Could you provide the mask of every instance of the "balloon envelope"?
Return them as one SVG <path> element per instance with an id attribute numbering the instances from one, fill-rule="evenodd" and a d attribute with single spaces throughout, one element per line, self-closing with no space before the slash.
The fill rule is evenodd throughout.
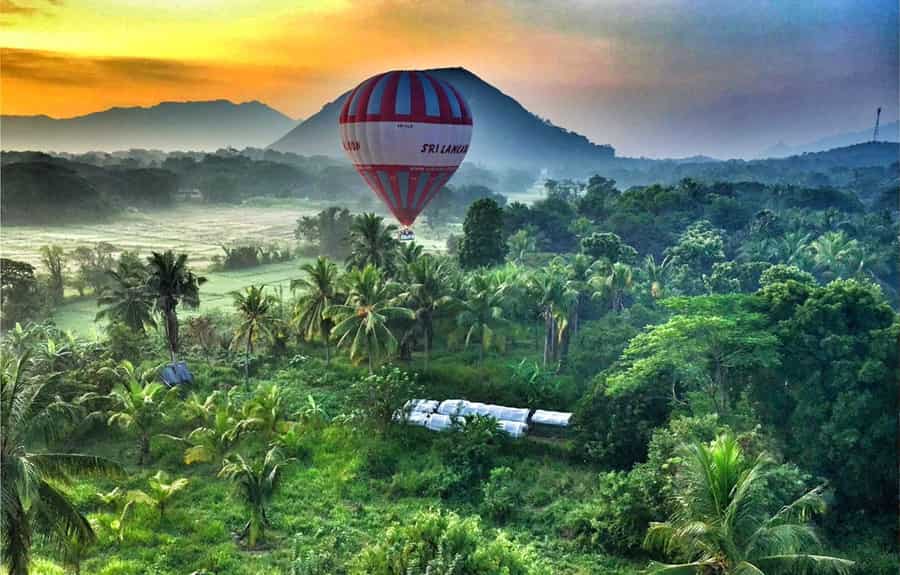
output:
<path id="1" fill-rule="evenodd" d="M 459 92 L 447 82 L 423 71 L 391 71 L 368 78 L 348 94 L 340 114 L 339 123 L 342 146 L 365 181 L 404 226 L 409 226 L 447 182 L 464 159 L 470 143 L 473 121 L 469 107 Z"/>

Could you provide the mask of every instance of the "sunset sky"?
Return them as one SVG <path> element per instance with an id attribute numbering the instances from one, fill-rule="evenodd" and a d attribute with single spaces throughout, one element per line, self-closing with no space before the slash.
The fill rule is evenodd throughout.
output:
<path id="1" fill-rule="evenodd" d="M 390 68 L 466 67 L 515 98 L 533 112 L 601 143 L 613 144 L 621 155 L 682 156 L 700 153 L 721 157 L 752 155 L 781 140 L 794 145 L 829 134 L 871 126 L 876 106 L 884 107 L 883 122 L 898 118 L 898 8 L 896 0 L 813 1 L 635 0 L 539 2 L 535 0 L 410 2 L 151 0 L 0 0 L 2 113 L 69 117 L 117 106 L 150 105 L 166 100 L 230 99 L 234 101 L 260 100 L 293 117 L 306 117 L 368 75 Z"/>

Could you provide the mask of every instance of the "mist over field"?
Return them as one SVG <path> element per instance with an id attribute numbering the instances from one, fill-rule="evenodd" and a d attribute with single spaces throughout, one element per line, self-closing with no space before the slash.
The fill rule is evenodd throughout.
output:
<path id="1" fill-rule="evenodd" d="M 737 5 L 714 2 L 443 2 L 177 3 L 12 1 L 3 5 L 0 138 L 0 503 L 3 574 L 557 575 L 786 574 L 895 575 L 900 569 L 898 550 L 897 380 L 900 375 L 900 151 L 896 4 L 880 1 Z"/>

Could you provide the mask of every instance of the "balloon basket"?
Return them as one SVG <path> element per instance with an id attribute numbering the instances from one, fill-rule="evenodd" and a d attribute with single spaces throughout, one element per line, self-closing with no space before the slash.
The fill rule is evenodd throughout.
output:
<path id="1" fill-rule="evenodd" d="M 398 236 L 399 241 L 404 242 L 412 241 L 415 239 L 415 235 L 413 231 L 409 228 L 404 228 L 399 231 Z"/>

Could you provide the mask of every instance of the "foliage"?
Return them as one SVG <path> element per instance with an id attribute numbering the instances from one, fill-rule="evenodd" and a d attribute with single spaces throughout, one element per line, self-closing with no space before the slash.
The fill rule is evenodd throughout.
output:
<path id="1" fill-rule="evenodd" d="M 62 302 L 64 294 L 66 258 L 62 247 L 56 245 L 46 245 L 41 247 L 40 251 L 41 255 L 41 261 L 49 274 L 48 283 L 48 291 L 55 304 L 58 304 Z"/>
<path id="2" fill-rule="evenodd" d="M 503 210 L 493 199 L 483 198 L 471 204 L 467 212 L 463 228 L 463 236 L 459 250 L 459 258 L 460 266 L 464 269 L 470 269 L 500 264 L 504 261 L 507 251 L 503 228 Z"/>
<path id="3" fill-rule="evenodd" d="M 675 511 L 667 522 L 653 524 L 648 531 L 644 545 L 682 562 L 678 565 L 651 564 L 650 573 L 695 573 L 716 572 L 730 574 L 767 572 L 783 573 L 800 571 L 850 573 L 853 561 L 809 553 L 820 541 L 808 521 L 826 509 L 821 487 L 811 490 L 771 514 L 761 502 L 760 485 L 764 485 L 771 463 L 767 456 L 746 457 L 734 436 L 722 435 L 709 445 L 695 444 L 686 447 L 682 472 L 678 477 Z"/>
<path id="4" fill-rule="evenodd" d="M 39 320 L 46 313 L 48 300 L 45 296 L 44 289 L 35 276 L 35 271 L 33 266 L 27 263 L 5 258 L 0 258 L 0 309 L 2 309 L 2 328 L 8 328 L 20 322 L 33 321 Z"/>
<path id="5" fill-rule="evenodd" d="M 283 458 L 276 447 L 267 451 L 262 459 L 249 462 L 239 454 L 225 460 L 219 476 L 235 483 L 236 494 L 246 507 L 250 517 L 239 535 L 241 539 L 246 538 L 249 547 L 254 548 L 265 539 L 265 530 L 270 524 L 267 514 L 267 508 L 279 485 L 284 466 L 293 460 Z"/>
<path id="6" fill-rule="evenodd" d="M 440 450 L 444 456 L 446 466 L 453 472 L 456 486 L 460 489 L 470 489 L 488 476 L 500 451 L 507 443 L 507 436 L 498 426 L 497 422 L 493 417 L 477 415 L 455 420 L 450 431 L 444 434 L 440 441 Z"/>
<path id="7" fill-rule="evenodd" d="M 94 529 L 84 515 L 80 512 L 63 486 L 71 484 L 76 477 L 119 473 L 119 466 L 104 458 L 80 453 L 35 450 L 35 437 L 60 438 L 75 415 L 75 406 L 60 399 L 50 377 L 32 375 L 29 371 L 30 356 L 27 352 L 20 356 L 4 353 L 0 361 L 0 415 L 0 469 L 3 479 L 0 489 L 2 496 L 2 561 L 10 575 L 28 575 L 33 536 L 37 534 L 63 546 L 75 544 L 82 547 L 97 540 Z"/>
<path id="8" fill-rule="evenodd" d="M 353 221 L 350 227 L 350 253 L 347 259 L 348 268 L 363 269 L 369 266 L 379 269 L 386 274 L 391 274 L 394 270 L 399 242 L 396 237 L 397 227 L 393 224 L 385 224 L 383 218 L 373 213 L 366 213 L 354 217 Z"/>
<path id="9" fill-rule="evenodd" d="M 512 469 L 504 466 L 492 469 L 488 479 L 483 485 L 483 495 L 482 508 L 487 516 L 496 521 L 503 522 L 510 518 L 515 512 L 521 500 L 517 486 L 514 481 L 514 473 Z"/>
<path id="10" fill-rule="evenodd" d="M 634 554 L 640 547 L 649 523 L 651 514 L 647 504 L 645 491 L 639 477 L 633 474 L 621 471 L 612 471 L 599 474 L 598 486 L 592 500 L 579 504 L 565 519 L 564 527 L 575 536 L 577 541 L 583 546 L 621 555 Z"/>
<path id="11" fill-rule="evenodd" d="M 318 255 L 340 260 L 346 259 L 350 252 L 349 242 L 351 225 L 353 218 L 347 208 L 330 207 L 313 216 L 303 216 L 298 219 L 294 235 L 299 240 L 303 240 L 316 247 Z"/>
<path id="12" fill-rule="evenodd" d="M 350 358 L 356 363 L 366 357 L 370 374 L 384 357 L 397 349 L 397 339 L 387 323 L 390 319 L 406 317 L 410 319 L 414 319 L 414 313 L 407 308 L 394 305 L 394 298 L 397 294 L 398 285 L 385 280 L 381 271 L 369 263 L 364 268 L 351 270 L 346 277 L 347 300 L 345 304 L 328 306 L 325 311 L 325 316 L 335 321 L 334 333 L 339 347 L 349 347 Z"/>
<path id="13" fill-rule="evenodd" d="M 338 288 L 338 270 L 336 265 L 324 257 L 318 257 L 315 263 L 309 263 L 302 265 L 301 269 L 307 277 L 293 280 L 290 285 L 292 290 L 300 289 L 304 291 L 297 300 L 294 312 L 293 323 L 297 328 L 301 337 L 308 340 L 317 336 L 322 339 L 326 357 L 326 363 L 330 363 L 330 338 L 334 323 L 332 319 L 326 316 L 325 311 L 339 299 Z"/>
<path id="14" fill-rule="evenodd" d="M 181 254 L 177 256 L 170 250 L 163 253 L 153 252 L 148 259 L 149 274 L 147 282 L 147 286 L 156 299 L 156 308 L 163 316 L 169 351 L 172 361 L 176 360 L 179 342 L 177 311 L 177 306 L 182 303 L 189 308 L 197 308 L 200 302 L 199 288 L 207 279 L 196 275 L 187 265 L 188 254 Z"/>
<path id="15" fill-rule="evenodd" d="M 475 517 L 463 518 L 451 512 L 445 513 L 430 510 L 420 512 L 408 524 L 391 526 L 383 535 L 380 542 L 364 549 L 357 558 L 351 572 L 369 575 L 398 575 L 436 573 L 464 573 L 474 575 L 526 575 L 534 572 L 529 550 L 521 548 L 502 535 L 492 538 L 486 534 Z"/>
<path id="16" fill-rule="evenodd" d="M 349 390 L 350 402 L 361 416 L 370 423 L 378 430 L 385 431 L 394 419 L 394 417 L 408 400 L 416 397 L 421 391 L 421 387 L 416 382 L 412 375 L 395 367 L 391 367 L 372 373 L 353 382 Z"/>

